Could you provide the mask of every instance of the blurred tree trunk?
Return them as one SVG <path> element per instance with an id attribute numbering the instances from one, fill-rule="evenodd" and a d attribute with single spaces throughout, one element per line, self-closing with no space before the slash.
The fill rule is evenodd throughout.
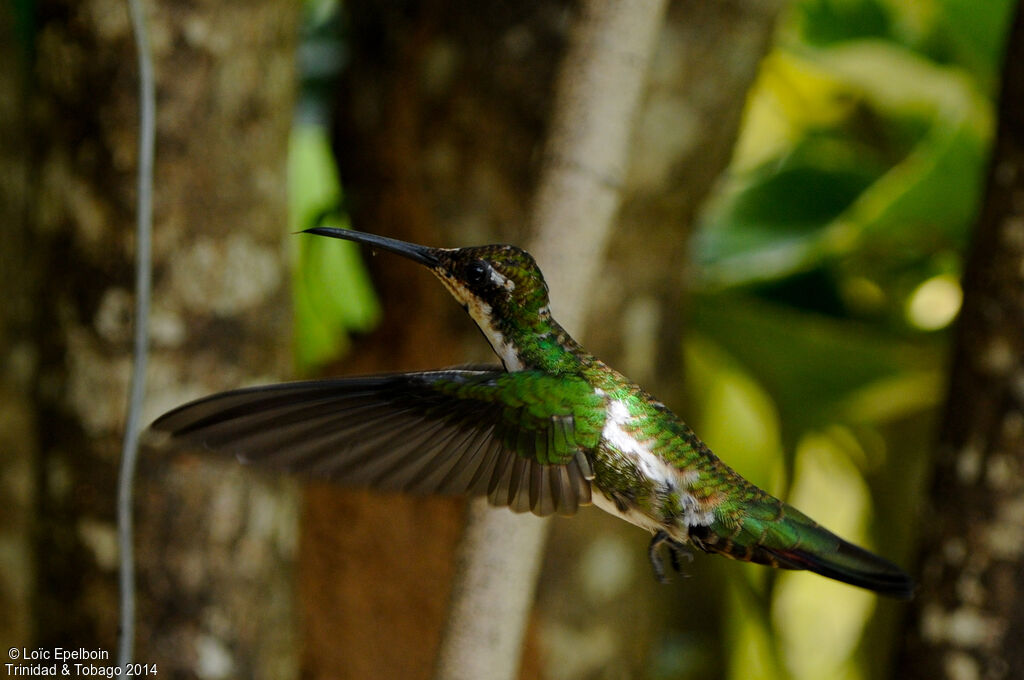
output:
<path id="1" fill-rule="evenodd" d="M 499 241 L 524 244 L 528 210 L 547 124 L 553 80 L 577 6 L 568 0 L 523 3 L 438 0 L 417 3 L 346 1 L 350 55 L 339 100 L 337 147 L 355 228 L 444 247 Z M 769 46 L 781 0 L 717 3 L 688 0 L 670 3 L 668 25 L 661 35 L 637 132 L 624 205 L 591 316 L 587 341 L 604 358 L 651 386 L 662 398 L 678 404 L 685 241 L 698 206 L 728 162 L 747 91 Z M 313 677 L 429 677 L 444 616 L 463 508 L 462 501 L 402 498 L 319 487 L 307 492 L 300 551 L 302 605 L 308 634 L 302 666 Z M 555 538 L 534 620 L 553 635 L 529 634 L 521 677 L 538 677 L 541 652 L 560 665 L 567 653 L 575 656 L 562 677 L 587 677 L 599 664 L 638 676 L 648 662 L 661 619 L 644 555 L 645 535 L 595 511 L 585 511 L 573 519 L 555 522 Z M 428 274 L 393 257 L 370 261 L 386 308 L 383 326 L 362 342 L 341 370 L 352 373 L 405 370 L 495 359 L 469 320 Z M 609 595 L 578 569 L 579 557 L 591 548 L 604 559 L 610 530 L 614 549 L 625 546 L 630 566 Z M 627 611 L 625 616 L 605 617 L 607 645 L 591 656 L 572 646 L 604 610 Z"/>
<path id="2" fill-rule="evenodd" d="M 582 0 L 573 18 L 568 46 L 560 60 L 540 170 L 531 200 L 527 246 L 546 276 L 553 313 L 572 336 L 583 338 L 586 313 L 600 303 L 591 293 L 604 267 L 604 255 L 618 218 L 635 123 L 666 10 L 666 0 Z M 518 676 L 529 615 L 532 608 L 552 520 L 524 517 L 491 507 L 484 498 L 472 502 L 459 548 L 459 563 L 435 675 L 438 680 L 472 680 L 484 676 L 510 680 Z"/>
<path id="3" fill-rule="evenodd" d="M 4 498 L 4 510 L 0 517 L 0 639 L 17 645 L 30 639 L 32 582 L 35 564 L 32 548 L 32 515 L 35 504 L 33 465 L 36 459 L 35 412 L 31 396 L 36 377 L 36 348 L 32 340 L 33 320 L 38 303 L 35 291 L 41 276 L 38 255 L 32 252 L 24 223 L 29 189 L 25 105 L 25 76 L 27 72 L 23 39 L 16 24 L 12 3 L 5 3 L 0 6 L 0 141 L 0 235 L 0 289 L 4 296 L 0 309 L 0 482 Z"/>
<path id="4" fill-rule="evenodd" d="M 950 393 L 936 455 L 935 471 L 923 527 L 919 593 L 909 619 L 897 678 L 1024 678 L 1024 505 L 1024 305 L 1021 294 L 1024 277 L 1024 114 L 1024 13 L 1019 9 L 1010 35 L 1000 103 L 998 132 L 986 196 L 964 278 L 964 300 L 953 357 Z"/>
<path id="5" fill-rule="evenodd" d="M 46 275 L 35 300 L 35 338 L 41 365 L 35 404 L 40 412 L 35 637 L 38 645 L 114 650 L 117 632 L 115 489 L 130 366 L 137 124 L 137 67 L 126 3 L 100 0 L 47 0 L 38 2 L 30 144 L 34 166 L 30 242 Z M 290 319 L 284 250 L 286 150 L 292 112 L 297 6 L 288 0 L 230 4 L 211 0 L 191 3 L 146 3 L 156 68 L 158 108 L 152 342 L 146 422 L 165 409 L 207 392 L 287 376 Z M 144 452 L 136 494 L 136 539 L 140 597 L 136 661 L 157 664 L 161 677 L 294 677 L 297 657 L 290 589 L 295 526 L 294 495 L 277 482 L 258 482 L 198 461 L 160 460 Z"/>
<path id="6" fill-rule="evenodd" d="M 521 240 L 532 155 L 542 135 L 550 82 L 564 39 L 567 20 L 565 2 L 483 3 L 437 0 L 414 3 L 346 1 L 350 62 L 341 83 L 336 142 L 344 189 L 350 201 L 354 228 L 436 246 Z M 463 499 L 415 498 L 314 486 L 306 493 L 300 554 L 302 599 L 306 629 L 303 668 L 312 678 L 430 677 L 446 611 L 465 504 Z M 341 369 L 349 374 L 424 369 L 473 361 L 495 362 L 470 320 L 429 273 L 398 258 L 382 257 L 369 262 L 384 306 L 384 323 L 358 345 Z"/>
<path id="7" fill-rule="evenodd" d="M 771 50 L 776 20 L 785 3 L 781 0 L 744 0 L 729 3 L 677 0 L 669 4 L 665 25 L 649 74 L 646 98 L 634 130 L 633 152 L 617 226 L 605 257 L 605 268 L 595 288 L 587 325 L 586 347 L 686 417 L 682 356 L 689 282 L 689 237 L 702 204 L 730 162 L 747 96 L 763 57 Z M 567 680 L 612 677 L 646 677 L 653 667 L 676 669 L 669 676 L 714 677 L 725 657 L 719 620 L 727 593 L 716 587 L 662 586 L 653 579 L 645 548 L 650 535 L 593 508 L 569 520 L 555 520 L 538 597 L 538 619 L 545 632 L 541 642 L 550 676 Z M 709 564 L 692 581 L 715 583 Z M 685 652 L 680 652 L 679 640 L 692 641 Z M 697 572 L 705 567 L 698 562 L 687 570 Z"/>

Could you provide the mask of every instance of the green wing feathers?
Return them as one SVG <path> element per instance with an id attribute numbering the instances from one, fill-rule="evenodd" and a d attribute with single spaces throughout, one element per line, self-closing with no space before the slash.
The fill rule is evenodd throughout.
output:
<path id="1" fill-rule="evenodd" d="M 699 527 L 690 530 L 696 544 L 706 551 L 737 559 L 789 569 L 809 570 L 820 575 L 900 599 L 911 599 L 914 589 L 913 580 L 896 565 L 835 535 L 793 507 L 766 495 L 761 501 L 752 503 L 731 516 L 720 516 L 709 528 Z"/>
<path id="2" fill-rule="evenodd" d="M 556 378 L 540 372 L 501 373 L 483 379 L 437 380 L 430 387 L 460 402 L 491 405 L 500 410 L 500 420 L 496 425 L 496 431 L 507 448 L 522 457 L 547 465 L 565 465 L 580 451 L 591 451 L 597 447 L 603 423 L 603 405 L 591 386 L 582 379 Z M 593 418 L 594 411 L 602 416 L 597 423 Z"/>
<path id="3" fill-rule="evenodd" d="M 239 461 L 326 478 L 346 485 L 424 493 L 486 495 L 493 504 L 542 515 L 574 513 L 580 504 L 590 503 L 592 470 L 588 456 L 596 447 L 603 424 L 584 411 L 596 397 L 583 381 L 560 380 L 534 372 L 508 373 L 496 370 L 451 370 L 272 385 L 217 394 L 179 407 L 154 422 L 150 429 L 167 434 L 178 445 L 198 447 L 235 456 Z"/>

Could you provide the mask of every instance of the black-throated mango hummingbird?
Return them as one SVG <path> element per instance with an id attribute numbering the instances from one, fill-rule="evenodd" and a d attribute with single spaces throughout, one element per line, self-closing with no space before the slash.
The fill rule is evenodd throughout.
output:
<path id="1" fill-rule="evenodd" d="M 587 352 L 551 317 L 547 285 L 532 256 L 515 246 L 501 245 L 447 249 L 427 247 L 351 230 L 317 227 L 307 233 L 354 241 L 404 256 L 430 269 L 478 324 L 503 366 L 296 382 L 230 391 L 190 402 L 162 416 L 150 426 L 181 444 L 196 444 L 235 455 L 240 461 L 316 475 L 348 485 L 422 493 L 486 495 L 492 504 L 539 515 L 570 515 L 589 503 L 653 533 L 649 552 L 656 577 L 665 581 L 658 546 L 667 544 L 674 566 L 686 545 L 735 559 L 790 569 L 802 569 L 899 599 L 912 596 L 912 579 L 894 564 L 833 534 L 797 510 L 750 483 L 717 458 L 678 416 L 635 384 Z"/>

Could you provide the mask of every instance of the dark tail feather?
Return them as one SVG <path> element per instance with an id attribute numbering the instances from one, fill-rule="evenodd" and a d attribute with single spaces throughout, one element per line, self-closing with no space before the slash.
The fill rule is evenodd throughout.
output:
<path id="1" fill-rule="evenodd" d="M 907 600 L 913 597 L 915 585 L 912 579 L 900 568 L 887 560 L 842 539 L 816 525 L 817 531 L 829 533 L 833 540 L 832 549 L 825 553 L 796 549 L 786 550 L 761 547 L 764 551 L 776 559 L 780 567 L 808 570 L 826 577 L 871 590 L 890 597 Z"/>
<path id="2" fill-rule="evenodd" d="M 911 599 L 915 589 L 914 581 L 895 564 L 839 537 L 794 508 L 771 497 L 766 502 L 746 507 L 738 527 L 713 526 L 702 532 L 691 526 L 690 536 L 701 549 L 736 559 L 790 569 L 808 570 L 823 576 L 899 599 Z M 722 536 L 732 536 L 723 541 Z"/>

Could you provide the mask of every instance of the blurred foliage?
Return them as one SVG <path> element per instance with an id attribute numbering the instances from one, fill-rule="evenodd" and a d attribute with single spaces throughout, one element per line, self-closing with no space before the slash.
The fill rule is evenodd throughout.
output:
<path id="1" fill-rule="evenodd" d="M 695 424 L 713 450 L 745 476 L 787 500 L 842 535 L 906 564 L 910 547 L 880 542 L 909 535 L 922 474 L 931 442 L 923 435 L 908 443 L 903 424 L 928 417 L 944 399 L 947 332 L 961 302 L 959 278 L 973 218 L 978 211 L 994 124 L 994 101 L 1012 1 L 930 0 L 800 0 L 792 4 L 751 94 L 730 171 L 703 214 L 695 240 L 696 292 L 685 351 L 688 387 L 699 415 Z M 729 580 L 723 631 L 726 675 L 732 678 L 868 678 L 885 667 L 886 649 L 867 643 L 869 626 L 892 626 L 897 608 L 853 588 L 807 575 L 746 570 L 746 581 Z M 871 620 L 877 606 L 883 620 Z"/>
<path id="2" fill-rule="evenodd" d="M 871 325 L 838 319 L 784 305 L 779 300 L 761 301 L 749 295 L 702 295 L 695 300 L 693 322 L 697 339 L 704 337 L 750 373 L 781 415 L 780 429 L 785 447 L 792 449 L 804 432 L 836 422 L 881 422 L 938 405 L 943 377 L 941 345 L 930 338 L 911 338 L 891 334 Z M 860 396 L 884 389 L 886 398 L 876 403 Z M 714 382 L 723 379 L 715 374 Z"/>
<path id="3" fill-rule="evenodd" d="M 888 268 L 923 267 L 937 255 L 962 251 L 980 192 L 985 153 L 992 129 L 990 101 L 973 87 L 963 71 L 930 63 L 898 46 L 862 40 L 828 49 L 777 51 L 767 59 L 752 97 L 728 189 L 708 209 L 697 247 L 704 283 L 713 288 L 770 281 L 833 264 L 838 278 L 848 271 L 868 271 L 877 278 L 892 274 L 877 269 L 880 261 Z"/>
<path id="4" fill-rule="evenodd" d="M 289 229 L 294 232 L 317 226 L 348 227 L 339 175 L 328 133 L 333 85 L 344 62 L 339 23 L 339 4 L 334 0 L 307 0 L 305 10 L 299 60 L 302 84 L 289 148 Z M 299 374 L 309 374 L 343 354 L 349 347 L 349 332 L 368 332 L 377 323 L 380 313 L 378 302 L 356 245 L 352 242 L 298 236 L 293 238 L 296 256 L 293 278 L 293 298 L 295 322 L 295 362 Z"/>
<path id="5" fill-rule="evenodd" d="M 348 332 L 368 332 L 377 322 L 380 312 L 372 286 L 355 243 L 297 235 L 294 239 L 297 261 L 293 269 L 293 292 L 296 364 L 299 373 L 308 374 L 344 353 L 348 346 Z M 296 126 L 292 133 L 289 154 L 289 192 L 290 227 L 293 232 L 316 226 L 348 227 L 348 221 L 341 208 L 340 182 L 327 135 L 321 126 L 308 123 Z"/>

